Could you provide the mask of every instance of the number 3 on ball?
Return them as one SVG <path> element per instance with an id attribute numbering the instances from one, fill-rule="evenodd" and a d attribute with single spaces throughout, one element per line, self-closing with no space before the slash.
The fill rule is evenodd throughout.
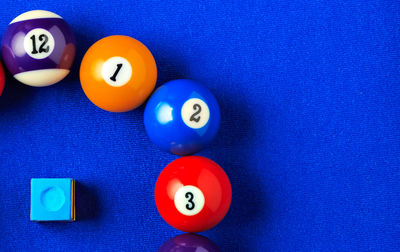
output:
<path id="1" fill-rule="evenodd" d="M 175 206 L 180 213 L 187 216 L 192 216 L 197 214 L 203 209 L 205 200 L 202 191 L 198 188 L 194 186 L 188 185 L 189 186 L 184 186 L 179 189 L 176 193 L 174 199 Z"/>

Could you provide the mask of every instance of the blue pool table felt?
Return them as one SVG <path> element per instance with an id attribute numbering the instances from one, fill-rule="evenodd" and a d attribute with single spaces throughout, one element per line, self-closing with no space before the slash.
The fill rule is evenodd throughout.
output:
<path id="1" fill-rule="evenodd" d="M 152 52 L 157 63 L 159 74 L 157 85 L 179 78 L 188 78 L 204 83 L 216 96 L 221 106 L 222 122 L 218 137 L 210 147 L 198 154 L 214 160 L 224 168 L 232 182 L 233 198 L 231 208 L 225 219 L 215 228 L 203 233 L 225 251 L 400 251 L 400 2 L 379 0 L 330 1 L 288 0 L 225 1 L 56 1 L 2 1 L 0 12 L 0 34 L 4 33 L 7 24 L 20 13 L 34 9 L 45 9 L 58 13 L 70 24 L 77 37 L 77 56 L 71 74 L 61 83 L 45 88 L 33 88 L 17 83 L 8 73 L 4 92 L 0 99 L 0 249 L 5 251 L 18 250 L 101 251 L 155 251 L 168 239 L 181 233 L 166 224 L 158 214 L 153 197 L 154 184 L 162 168 L 177 157 L 159 150 L 149 140 L 144 130 L 143 117 L 144 106 L 127 113 L 112 113 L 103 111 L 89 102 L 80 87 L 79 76 L 80 61 L 91 44 L 105 36 L 119 34 L 132 36 L 143 42 Z M 43 177 L 76 178 L 76 223 L 37 223 L 29 221 L 30 205 L 30 179 Z"/>

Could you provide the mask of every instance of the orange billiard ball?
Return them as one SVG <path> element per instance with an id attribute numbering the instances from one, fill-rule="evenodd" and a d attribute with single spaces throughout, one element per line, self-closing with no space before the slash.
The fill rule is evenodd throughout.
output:
<path id="1" fill-rule="evenodd" d="M 102 39 L 93 44 L 86 53 L 82 61 L 80 71 L 80 77 L 82 88 L 89 100 L 102 109 L 113 112 L 125 112 L 136 108 L 142 104 L 148 97 L 154 89 L 157 77 L 157 69 L 155 61 L 151 53 L 146 46 L 137 40 L 128 36 L 114 35 Z"/>

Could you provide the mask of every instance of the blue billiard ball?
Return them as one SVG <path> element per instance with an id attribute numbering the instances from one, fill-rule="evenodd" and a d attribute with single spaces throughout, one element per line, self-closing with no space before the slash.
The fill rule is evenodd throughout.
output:
<path id="1" fill-rule="evenodd" d="M 189 80 L 182 79 L 180 80 L 174 80 L 167 83 L 160 87 L 150 98 L 146 106 L 144 116 L 144 122 L 147 133 L 150 139 L 163 150 L 171 152 L 178 155 L 187 155 L 192 154 L 201 150 L 212 141 L 218 132 L 220 121 L 220 110 L 216 99 L 212 93 L 205 87 L 199 83 Z"/>

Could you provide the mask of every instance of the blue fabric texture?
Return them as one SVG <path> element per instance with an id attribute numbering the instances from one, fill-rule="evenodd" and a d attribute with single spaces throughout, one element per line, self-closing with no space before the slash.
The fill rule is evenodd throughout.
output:
<path id="1" fill-rule="evenodd" d="M 5 0 L 0 9 L 0 34 L 4 33 L 7 24 L 20 13 L 34 9 L 45 9 L 58 13 L 69 23 L 77 37 L 77 56 L 71 74 L 61 83 L 45 88 L 33 88 L 17 83 L 8 73 L 4 92 L 0 99 L 0 251 L 37 251 L 156 251 L 163 243 L 181 232 L 173 229 L 160 218 L 154 202 L 154 186 L 161 169 L 178 156 L 161 151 L 148 140 L 143 123 L 144 105 L 131 112 L 118 114 L 103 111 L 91 104 L 82 91 L 79 81 L 79 65 L 85 51 L 96 41 L 106 36 L 116 34 L 129 35 L 143 42 L 154 55 L 159 71 L 157 86 L 174 79 L 185 78 L 204 83 L 215 95 L 221 107 L 221 127 L 214 144 L 198 154 L 211 158 L 224 168 L 232 182 L 233 196 L 231 208 L 225 219 L 215 228 L 203 233 L 225 251 L 400 251 L 400 67 L 400 3 L 396 1 L 372 0 L 332 1 L 288 0 L 223 1 L 81 1 Z M 37 223 L 29 221 L 30 203 L 30 178 L 72 178 L 76 180 L 76 223 Z"/>

